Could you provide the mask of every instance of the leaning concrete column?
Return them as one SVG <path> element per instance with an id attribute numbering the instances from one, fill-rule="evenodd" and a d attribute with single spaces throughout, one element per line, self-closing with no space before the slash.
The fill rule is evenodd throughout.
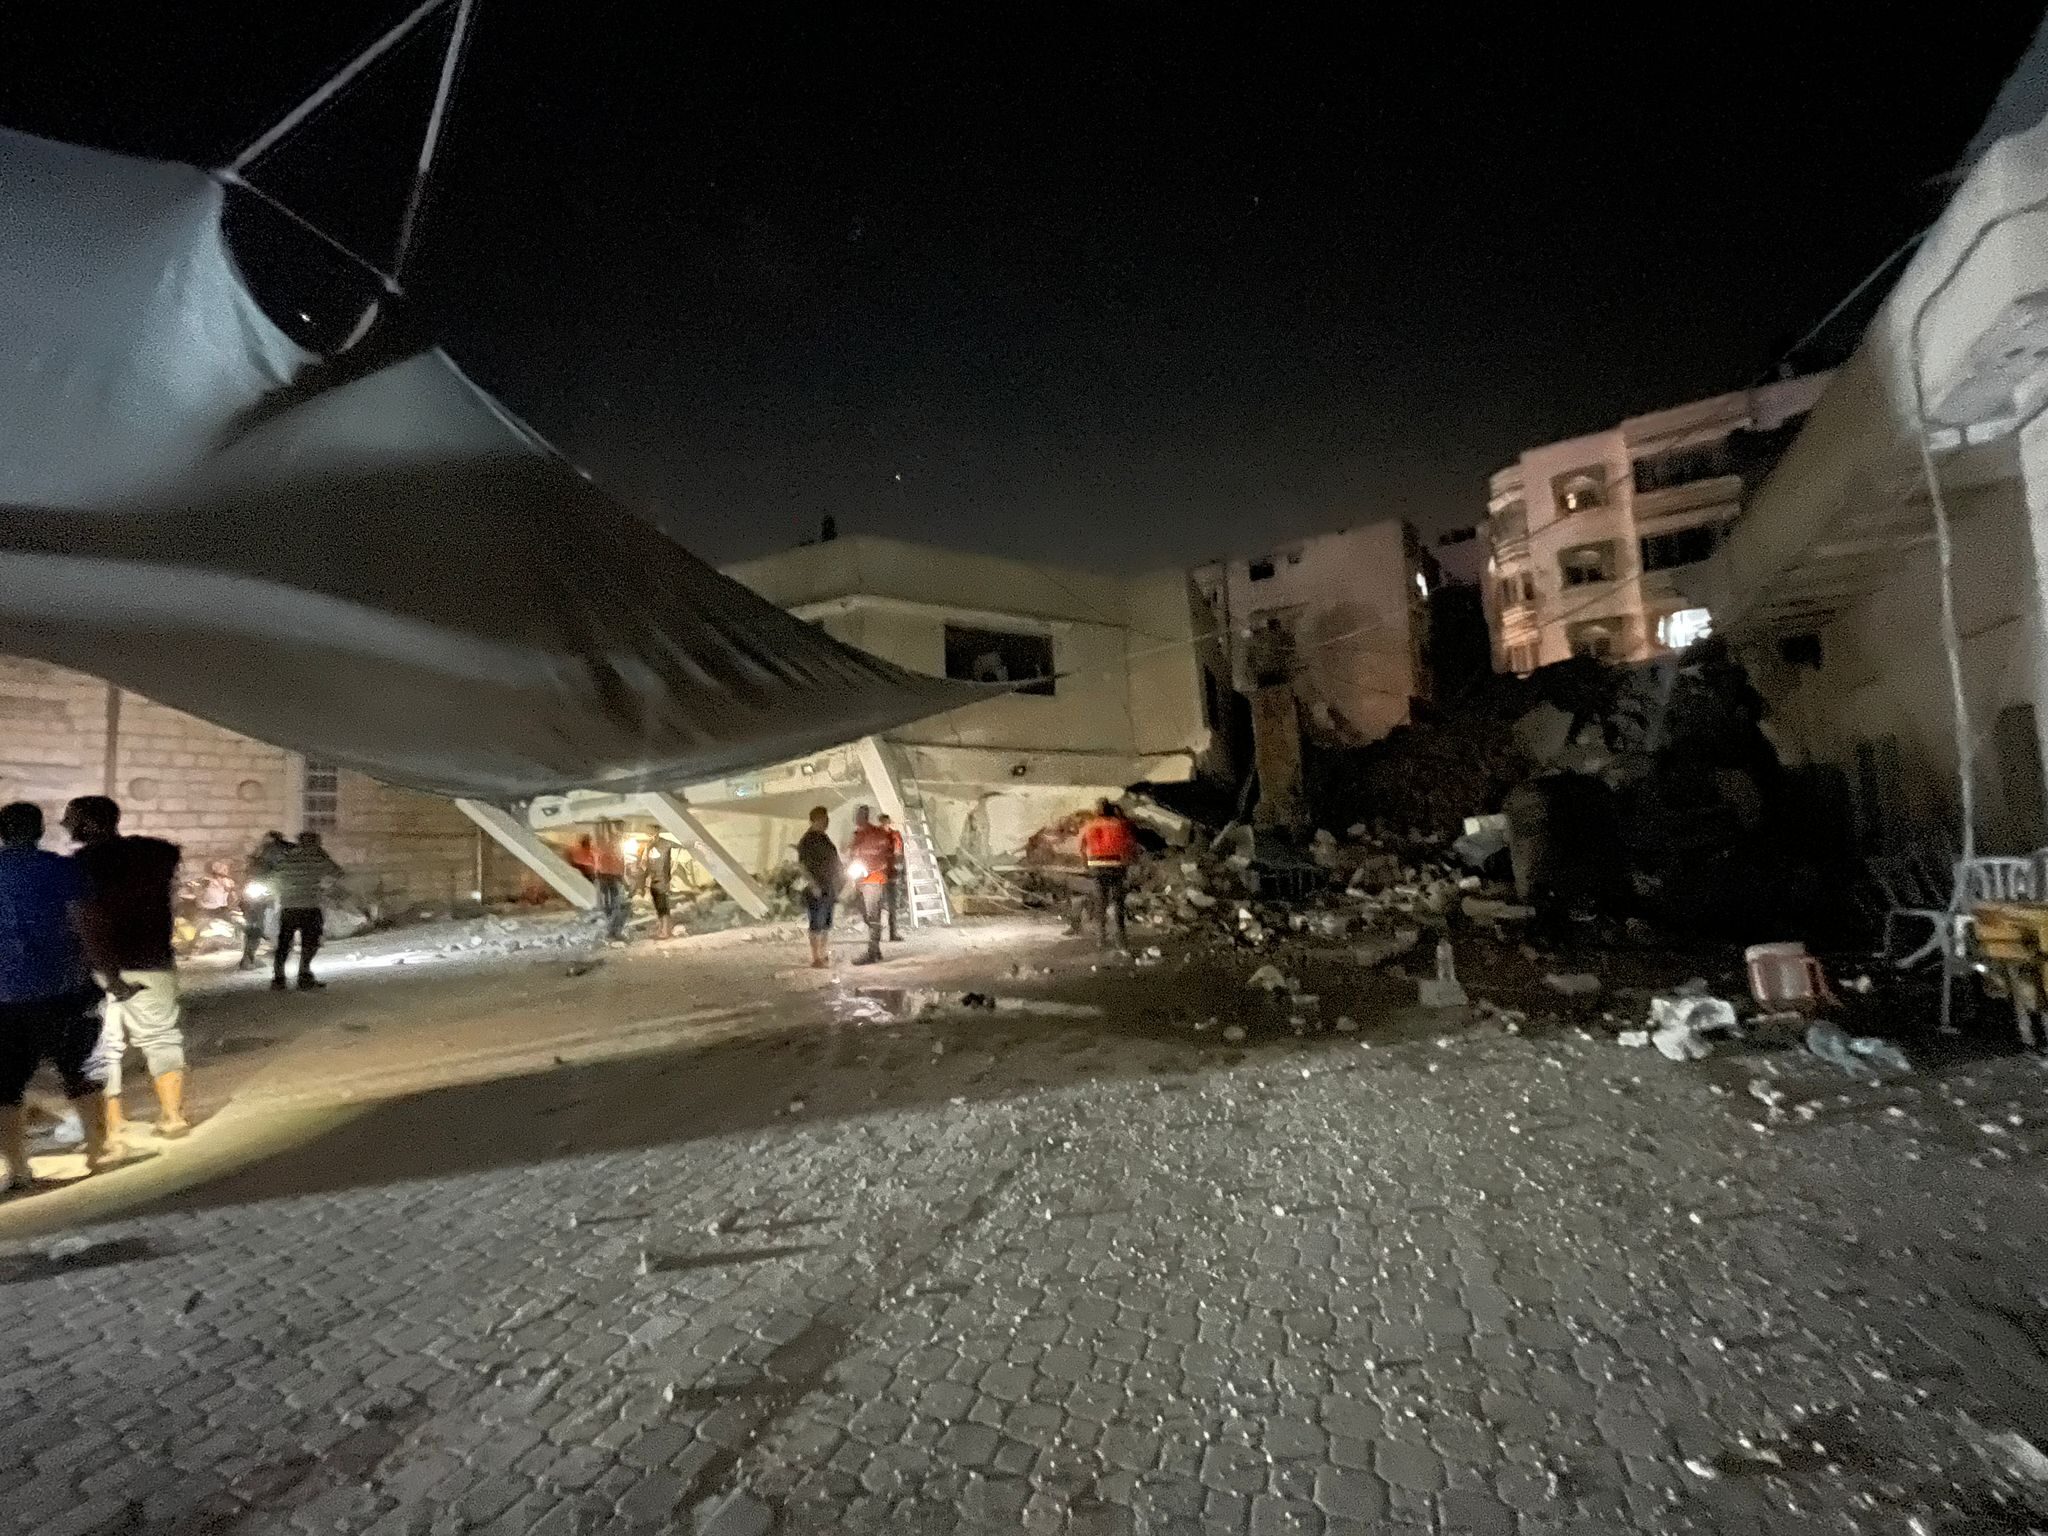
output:
<path id="1" fill-rule="evenodd" d="M 646 813 L 679 840 L 687 844 L 723 888 L 751 917 L 766 917 L 770 905 L 765 892 L 735 857 L 711 834 L 683 801 L 667 793 L 647 793 L 637 797 Z"/>
<path id="2" fill-rule="evenodd" d="M 590 911 L 597 904 L 593 884 L 525 824 L 500 807 L 459 797 L 454 803 L 475 824 L 577 908 Z"/>

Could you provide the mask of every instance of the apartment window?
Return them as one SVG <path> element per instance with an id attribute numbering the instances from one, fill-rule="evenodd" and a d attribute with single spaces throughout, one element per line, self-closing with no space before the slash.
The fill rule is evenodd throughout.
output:
<path id="1" fill-rule="evenodd" d="M 1525 503 L 1519 499 L 1508 503 L 1491 515 L 1491 537 L 1496 551 L 1503 545 L 1525 538 L 1527 534 L 1527 516 Z"/>
<path id="2" fill-rule="evenodd" d="M 1247 660 L 1254 686 L 1265 687 L 1286 683 L 1292 679 L 1295 670 L 1296 652 L 1293 624 L 1295 610 L 1260 615 L 1250 628 L 1247 638 Z"/>
<path id="3" fill-rule="evenodd" d="M 1710 637 L 1713 631 L 1711 611 L 1704 607 L 1694 607 L 1667 612 L 1658 618 L 1656 631 L 1660 644 L 1669 650 L 1679 651 Z"/>
<path id="4" fill-rule="evenodd" d="M 1567 642 L 1571 654 L 1576 657 L 1588 657 L 1605 660 L 1619 656 L 1626 651 L 1624 621 L 1613 617 L 1576 622 L 1567 626 Z"/>
<path id="5" fill-rule="evenodd" d="M 1641 540 L 1642 567 L 1646 572 L 1669 569 L 1695 564 L 1708 558 L 1716 547 L 1718 529 L 1710 524 L 1647 536 Z"/>
<path id="6" fill-rule="evenodd" d="M 952 679 L 988 683 L 1016 683 L 1018 693 L 1048 696 L 1055 694 L 1053 643 L 1048 635 L 1010 632 L 946 625 L 944 633 L 946 675 Z"/>
<path id="7" fill-rule="evenodd" d="M 1525 572 L 1502 577 L 1498 583 L 1498 598 L 1503 608 L 1534 603 L 1535 597 L 1533 577 Z"/>
<path id="8" fill-rule="evenodd" d="M 1565 472 L 1553 477 L 1552 489 L 1560 514 L 1573 514 L 1604 507 L 1607 503 L 1604 471 L 1598 468 L 1585 468 Z"/>
<path id="9" fill-rule="evenodd" d="M 1259 582 L 1272 579 L 1276 569 L 1274 559 L 1268 557 L 1248 562 L 1248 576 L 1250 581 Z"/>
<path id="10" fill-rule="evenodd" d="M 1616 579 L 1616 545 L 1612 540 L 1566 548 L 1559 553 L 1558 562 L 1563 585 L 1568 588 L 1610 582 Z"/>
<path id="11" fill-rule="evenodd" d="M 1537 669 L 1539 652 L 1538 646 L 1533 642 L 1525 642 L 1509 648 L 1508 657 L 1510 670 L 1519 675 L 1526 676 Z"/>
<path id="12" fill-rule="evenodd" d="M 337 830 L 339 817 L 339 769 L 335 763 L 306 758 L 303 764 L 300 815 L 301 829 L 329 833 Z"/>
<path id="13" fill-rule="evenodd" d="M 1651 492 L 1738 473 L 1740 465 L 1726 440 L 1675 449 L 1633 460 L 1634 488 L 1639 492 Z"/>

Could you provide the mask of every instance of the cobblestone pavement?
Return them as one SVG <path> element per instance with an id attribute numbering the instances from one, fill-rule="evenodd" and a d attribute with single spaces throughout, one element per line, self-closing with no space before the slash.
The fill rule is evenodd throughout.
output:
<path id="1" fill-rule="evenodd" d="M 1384 1009 L 1360 1034 L 1234 1050 L 1156 1018 L 866 1021 L 833 993 L 794 990 L 763 1029 L 359 1104 L 304 1146 L 61 1240 L 16 1241 L 0 1258 L 0 1519 L 23 1531 L 864 1532 L 1868 1532 L 2025 1531 L 2026 1438 L 2048 1444 L 2048 1330 L 2038 1264 L 2048 1099 L 2033 1064 L 2007 1060 L 1884 1089 L 1791 1061 L 1680 1066 L 1571 1031 L 1521 1036 Z M 1771 1110 L 1743 1090 L 1758 1070 L 1786 1097 Z M 373 1006 L 402 1013 L 413 982 L 388 982 Z"/>

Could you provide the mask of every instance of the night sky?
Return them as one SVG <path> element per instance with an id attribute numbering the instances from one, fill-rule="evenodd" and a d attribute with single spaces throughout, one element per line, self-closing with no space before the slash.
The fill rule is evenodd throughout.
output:
<path id="1" fill-rule="evenodd" d="M 1529 7 L 1570 22 L 1484 23 L 1470 8 L 1358 6 L 1348 27 L 1291 7 L 515 4 L 485 0 L 408 286 L 449 351 L 614 491 L 713 560 L 760 552 L 808 538 L 828 512 L 841 528 L 1086 563 L 1180 563 L 1393 513 L 1435 532 L 1482 515 L 1486 475 L 1527 446 L 1750 381 L 1941 205 L 1952 167 L 2041 14 L 2036 4 L 1715 7 L 1681 30 L 1664 7 Z M 412 0 L 193 0 L 129 20 L 125 6 L 14 0 L 0 22 L 0 122 L 107 147 L 217 164 L 402 13 Z M 267 164 L 267 183 L 380 256 L 388 244 L 437 55 L 433 33 Z M 290 303 L 334 308 L 326 275 Z"/>

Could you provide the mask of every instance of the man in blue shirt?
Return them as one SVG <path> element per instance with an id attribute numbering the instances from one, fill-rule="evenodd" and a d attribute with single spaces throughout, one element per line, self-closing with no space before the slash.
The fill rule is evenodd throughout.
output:
<path id="1" fill-rule="evenodd" d="M 0 1193 L 32 1186 L 26 1143 L 23 1096 L 38 1067 L 47 1060 L 55 1067 L 85 1126 L 88 1165 L 96 1170 L 103 1161 L 105 1117 L 103 1081 L 93 1063 L 102 1025 L 95 1012 L 101 996 L 89 972 L 78 926 L 78 913 L 84 893 L 79 868 L 70 860 L 39 847 L 44 828 L 42 811 L 33 803 L 17 802 L 0 807 L 0 1155 L 5 1165 Z"/>

